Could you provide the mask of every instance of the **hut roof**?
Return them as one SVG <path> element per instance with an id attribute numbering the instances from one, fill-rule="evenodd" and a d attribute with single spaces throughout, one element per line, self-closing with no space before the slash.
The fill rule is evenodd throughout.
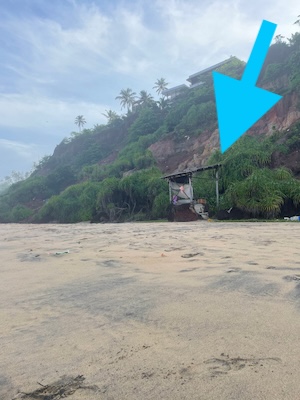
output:
<path id="1" fill-rule="evenodd" d="M 190 176 L 194 173 L 204 171 L 213 169 L 217 169 L 221 167 L 221 163 L 207 166 L 203 166 L 191 169 L 186 170 L 181 172 L 176 172 L 172 174 L 167 175 L 162 177 L 161 179 L 167 179 L 180 177 L 185 176 Z"/>

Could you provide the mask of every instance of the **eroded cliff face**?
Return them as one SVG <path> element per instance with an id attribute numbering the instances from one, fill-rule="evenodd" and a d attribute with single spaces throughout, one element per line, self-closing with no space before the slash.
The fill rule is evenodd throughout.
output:
<path id="1" fill-rule="evenodd" d="M 219 142 L 219 135 L 217 129 L 212 132 L 207 131 L 202 133 L 197 137 L 187 137 L 180 141 L 172 138 L 171 136 L 167 139 L 159 141 L 151 145 L 149 149 L 152 153 L 160 169 L 165 173 L 171 173 L 175 171 L 180 171 L 198 166 L 204 165 L 214 150 L 218 149 L 220 145 Z"/>
<path id="2" fill-rule="evenodd" d="M 300 120 L 300 109 L 299 104 L 300 100 L 298 95 L 295 93 L 285 95 L 267 114 L 266 114 L 249 130 L 249 134 L 254 135 L 252 136 L 263 134 L 270 136 L 275 130 L 282 131 L 286 130 L 297 121 Z"/>
<path id="3" fill-rule="evenodd" d="M 149 148 L 157 162 L 160 169 L 165 173 L 171 173 L 176 171 L 180 171 L 198 166 L 205 165 L 213 151 L 220 148 L 219 135 L 218 129 L 211 131 L 206 131 L 197 137 L 192 137 L 186 136 L 183 140 L 179 141 L 174 138 L 170 137 L 152 144 Z M 300 120 L 300 101 L 299 96 L 295 93 L 286 95 L 247 132 L 253 136 L 264 135 L 269 136 L 276 131 L 285 131 L 296 122 Z M 267 88 L 275 91 L 273 85 Z M 237 114 L 237 118 L 243 118 Z"/>
<path id="4" fill-rule="evenodd" d="M 287 154 L 279 153 L 281 152 L 276 151 L 272 154 L 271 163 L 271 167 L 274 168 L 282 167 L 283 166 L 291 170 L 296 178 L 300 179 L 300 151 L 297 149 Z"/>

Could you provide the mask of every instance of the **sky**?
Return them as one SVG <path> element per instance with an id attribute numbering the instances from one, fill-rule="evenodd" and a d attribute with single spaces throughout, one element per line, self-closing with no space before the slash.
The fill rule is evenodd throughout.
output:
<path id="1" fill-rule="evenodd" d="M 58 144 L 73 131 L 78 130 L 74 123 L 76 116 L 83 115 L 87 122 L 84 128 L 92 128 L 97 124 L 106 123 L 105 110 L 113 110 L 120 114 L 125 113 L 116 99 L 121 89 L 130 88 L 137 93 L 145 89 L 155 97 L 154 82 L 163 76 L 171 87 L 185 83 L 188 76 L 223 60 L 233 55 L 247 62 L 263 18 L 279 25 L 275 33 L 288 37 L 298 29 L 294 23 L 300 13 L 299 0 L 92 0 L 0 0 L 0 181 L 12 171 L 27 172 L 45 155 L 51 155 Z"/>

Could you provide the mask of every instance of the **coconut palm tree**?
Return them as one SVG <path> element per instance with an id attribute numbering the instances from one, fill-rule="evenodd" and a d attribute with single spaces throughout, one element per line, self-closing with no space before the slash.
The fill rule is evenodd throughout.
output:
<path id="1" fill-rule="evenodd" d="M 284 41 L 285 37 L 283 35 L 279 34 L 277 35 L 276 35 L 274 39 L 276 44 L 280 44 L 285 43 Z"/>
<path id="2" fill-rule="evenodd" d="M 170 106 L 170 101 L 165 98 L 161 97 L 163 98 L 158 99 L 160 100 L 156 102 L 159 108 L 163 111 L 167 110 Z"/>
<path id="3" fill-rule="evenodd" d="M 153 98 L 151 94 L 144 90 L 140 91 L 138 100 L 135 101 L 132 109 L 135 111 L 139 110 L 144 107 L 147 106 L 155 105 L 154 99 Z"/>
<path id="4" fill-rule="evenodd" d="M 79 132 L 81 132 L 81 128 L 85 125 L 83 124 L 86 124 L 86 121 L 83 115 L 78 115 L 75 119 L 75 123 L 79 128 Z"/>
<path id="5" fill-rule="evenodd" d="M 161 79 L 157 79 L 156 83 L 155 81 L 155 86 L 152 88 L 157 90 L 156 91 L 159 95 L 165 90 L 166 90 L 169 83 L 167 83 L 165 78 L 159 78 Z"/>
<path id="6" fill-rule="evenodd" d="M 101 114 L 106 117 L 108 120 L 109 125 L 111 123 L 120 117 L 118 115 L 115 111 L 110 110 L 106 110 L 104 111 L 106 112 Z"/>
<path id="7" fill-rule="evenodd" d="M 133 104 L 134 104 L 136 93 L 131 90 L 133 89 L 128 88 L 126 89 L 122 89 L 119 96 L 116 97 L 117 100 L 120 100 L 121 107 L 127 107 L 127 111 L 129 111 Z"/>
<path id="8" fill-rule="evenodd" d="M 151 94 L 144 90 L 141 90 L 139 96 L 139 103 L 142 105 L 148 105 L 152 103 L 153 103 L 153 98 Z"/>

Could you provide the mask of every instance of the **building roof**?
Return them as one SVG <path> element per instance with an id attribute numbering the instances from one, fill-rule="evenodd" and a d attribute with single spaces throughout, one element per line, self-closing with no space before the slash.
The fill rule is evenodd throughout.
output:
<path id="1" fill-rule="evenodd" d="M 182 84 L 177 86 L 165 90 L 161 93 L 166 96 L 178 91 L 185 89 L 188 89 L 188 86 L 186 84 Z"/>
<path id="2" fill-rule="evenodd" d="M 220 168 L 222 164 L 218 163 L 220 164 L 217 164 L 206 166 L 199 167 L 187 170 L 181 172 L 177 172 L 169 175 L 164 176 L 160 179 L 167 179 L 185 176 L 190 176 L 194 173 L 208 170 L 215 169 L 217 169 L 216 170 Z"/>
<path id="3" fill-rule="evenodd" d="M 192 82 L 193 78 L 195 78 L 203 74 L 211 71 L 227 63 L 233 59 L 235 57 L 230 57 L 230 58 L 223 61 L 205 69 L 198 72 L 189 76 L 187 79 L 187 81 Z"/>

